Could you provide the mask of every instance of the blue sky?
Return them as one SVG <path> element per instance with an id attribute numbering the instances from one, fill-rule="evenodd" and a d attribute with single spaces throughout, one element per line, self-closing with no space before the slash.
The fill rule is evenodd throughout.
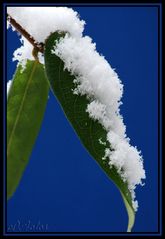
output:
<path id="1" fill-rule="evenodd" d="M 19 222 L 24 225 L 30 221 L 31 225 L 40 223 L 47 226 L 47 230 L 51 232 L 91 232 L 105 231 L 108 232 L 125 232 L 127 227 L 127 214 L 122 199 L 118 190 L 83 147 L 77 136 L 66 118 L 58 102 L 50 91 L 50 96 L 47 106 L 42 126 L 31 156 L 29 163 L 24 174 L 21 182 L 14 196 L 7 204 L 7 218 L 8 228 L 13 225 Z M 96 44 L 97 51 L 105 56 L 105 57 L 118 74 L 124 85 L 123 105 L 121 106 L 121 110 L 127 129 L 127 133 L 131 140 L 132 144 L 137 146 L 142 151 L 147 178 L 144 187 L 138 187 L 136 191 L 139 204 L 139 209 L 136 216 L 136 221 L 132 232 L 156 232 L 158 229 L 158 200 L 157 196 L 158 192 L 157 184 L 158 172 L 158 118 L 157 114 L 158 106 L 158 11 L 156 7 L 73 7 L 79 13 L 82 19 L 86 21 L 84 35 L 89 35 Z M 17 34 L 10 29 L 7 33 L 7 80 L 11 79 L 14 73 L 16 67 L 16 63 L 11 61 L 13 52 L 20 44 Z"/>

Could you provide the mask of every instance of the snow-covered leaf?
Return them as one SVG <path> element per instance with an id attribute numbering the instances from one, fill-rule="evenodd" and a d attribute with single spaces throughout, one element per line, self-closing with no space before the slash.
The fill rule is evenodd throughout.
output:
<path id="1" fill-rule="evenodd" d="M 7 107 L 7 197 L 8 199 L 12 196 L 16 189 L 20 181 L 29 159 L 34 144 L 40 128 L 45 110 L 46 104 L 48 97 L 48 89 L 49 89 L 43 65 L 36 61 L 32 61 L 28 60 L 24 70 L 21 65 L 19 65 L 13 78 L 11 87 L 8 94 Z"/>
<path id="2" fill-rule="evenodd" d="M 124 182 L 121 176 L 118 171 L 113 165 L 109 166 L 109 162 L 105 156 L 105 148 L 113 149 L 110 144 L 107 140 L 107 132 L 99 122 L 94 120 L 88 116 L 89 114 L 86 109 L 90 102 L 85 95 L 80 95 L 72 93 L 75 86 L 74 82 L 75 76 L 70 73 L 64 66 L 64 62 L 55 54 L 52 54 L 52 51 L 55 47 L 55 41 L 57 45 L 57 43 L 61 37 L 64 37 L 65 33 L 54 32 L 56 33 L 51 34 L 47 40 L 46 40 L 44 56 L 45 58 L 45 66 L 47 77 L 50 83 L 51 89 L 61 105 L 64 112 L 66 116 L 72 125 L 75 131 L 83 144 L 90 154 L 97 162 L 104 171 L 109 178 L 115 183 L 119 190 L 123 198 L 128 214 L 129 219 L 128 226 L 128 231 L 130 231 L 134 224 L 135 214 L 132 203 L 132 197 L 126 181 Z"/>

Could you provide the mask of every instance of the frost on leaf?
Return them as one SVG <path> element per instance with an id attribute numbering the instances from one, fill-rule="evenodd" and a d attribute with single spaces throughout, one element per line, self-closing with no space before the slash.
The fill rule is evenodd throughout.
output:
<path id="1" fill-rule="evenodd" d="M 135 210 L 137 210 L 137 201 L 135 201 L 135 191 L 136 185 L 141 184 L 142 186 L 142 179 L 145 179 L 145 174 L 141 152 L 137 150 L 137 148 L 130 145 L 129 140 L 126 134 L 126 127 L 123 121 L 123 118 L 120 112 L 121 99 L 123 94 L 123 85 L 117 74 L 103 56 L 100 55 L 96 50 L 96 44 L 92 43 L 92 39 L 87 36 L 77 38 L 67 35 L 59 41 L 53 49 L 52 54 L 55 54 L 63 60 L 64 66 L 71 74 L 75 76 L 75 89 L 73 89 L 73 94 L 85 95 L 90 101 L 86 108 L 86 111 L 93 120 L 99 122 L 107 132 L 107 140 L 110 144 L 113 150 L 109 149 L 105 147 L 105 155 L 102 160 L 108 159 L 110 168 L 113 164 L 125 182 L 126 180 L 133 199 L 132 204 Z"/>
<path id="2" fill-rule="evenodd" d="M 55 46 L 50 53 L 57 55 L 64 62 L 64 66 L 71 74 L 75 76 L 73 93 L 81 96 L 84 95 L 88 98 L 90 102 L 86 107 L 86 111 L 93 120 L 99 122 L 107 132 L 107 142 L 109 142 L 113 150 L 107 148 L 106 143 L 99 138 L 98 139 L 99 143 L 105 146 L 105 154 L 103 160 L 108 159 L 109 167 L 115 166 L 115 167 L 122 177 L 123 181 L 127 181 L 129 189 L 132 195 L 132 205 L 136 211 L 138 205 L 135 199 L 135 189 L 138 184 L 142 184 L 142 179 L 145 179 L 145 174 L 141 152 L 135 147 L 130 144 L 129 139 L 126 134 L 126 127 L 123 121 L 123 118 L 120 112 L 121 99 L 123 94 L 123 85 L 117 74 L 103 56 L 96 51 L 96 45 L 89 36 L 83 36 L 83 32 L 85 23 L 83 20 L 80 20 L 78 14 L 70 8 L 64 7 L 19 7 L 19 12 L 17 7 L 7 7 L 7 12 L 17 21 L 39 42 L 44 42 L 47 37 L 52 33 L 58 30 L 68 32 Z M 32 55 L 31 56 L 32 47 L 22 36 L 22 46 L 15 51 L 13 59 L 25 65 L 27 59 L 31 59 Z M 43 56 L 40 54 L 40 62 L 44 63 Z"/>

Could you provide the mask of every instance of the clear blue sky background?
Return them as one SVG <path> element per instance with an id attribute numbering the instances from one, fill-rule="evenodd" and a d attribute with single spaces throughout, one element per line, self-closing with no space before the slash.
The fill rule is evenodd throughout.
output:
<path id="1" fill-rule="evenodd" d="M 63 232 L 99 232 L 103 231 L 110 232 L 125 232 L 127 227 L 127 214 L 121 196 L 115 185 L 111 182 L 84 148 L 63 113 L 58 102 L 50 92 L 50 96 L 47 106 L 42 126 L 29 162 L 20 184 L 14 196 L 7 204 L 7 219 L 8 227 L 19 222 L 24 225 L 30 221 L 30 225 L 40 223 L 47 226 L 48 231 Z M 144 187 L 138 187 L 136 191 L 139 204 L 139 209 L 136 216 L 136 221 L 132 232 L 154 232 L 158 230 L 158 212 L 157 189 L 158 159 L 157 154 L 158 148 L 157 144 L 158 120 L 157 116 L 158 62 L 158 11 L 156 7 L 73 7 L 86 22 L 84 34 L 91 36 L 96 44 L 97 51 L 104 55 L 113 68 L 115 68 L 124 85 L 124 89 L 123 104 L 121 109 L 127 129 L 127 134 L 131 139 L 131 143 L 141 149 L 144 159 L 144 163 L 147 178 Z M 7 33 L 7 80 L 11 79 L 15 70 L 16 63 L 12 61 L 12 53 L 20 44 L 17 34 L 10 29 Z"/>

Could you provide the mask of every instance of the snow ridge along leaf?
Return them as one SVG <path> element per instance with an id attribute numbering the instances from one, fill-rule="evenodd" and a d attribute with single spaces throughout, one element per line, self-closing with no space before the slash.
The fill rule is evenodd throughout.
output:
<path id="1" fill-rule="evenodd" d="M 19 65 L 14 76 L 12 84 L 8 94 L 7 107 L 7 200 L 11 197 L 15 191 L 20 181 L 27 164 L 34 144 L 40 128 L 45 110 L 46 104 L 48 97 L 48 92 L 49 88 L 45 74 L 45 72 L 42 64 L 37 61 L 32 61 L 28 60 L 24 71 L 21 65 Z"/>
<path id="2" fill-rule="evenodd" d="M 66 116 L 72 125 L 75 131 L 80 139 L 82 143 L 91 155 L 97 162 L 104 171 L 109 178 L 113 181 L 118 188 L 123 198 L 127 211 L 129 219 L 127 231 L 130 231 L 133 226 L 135 218 L 135 213 L 132 206 L 132 200 L 130 191 L 129 191 L 127 183 L 123 181 L 117 170 L 113 165 L 110 169 L 107 159 L 103 159 L 105 152 L 105 148 L 112 148 L 107 140 L 107 133 L 100 123 L 91 119 L 86 111 L 87 104 L 89 103 L 89 100 L 84 96 L 73 94 L 73 90 L 75 86 L 73 82 L 75 78 L 67 69 L 64 69 L 64 63 L 59 57 L 52 53 L 52 49 L 54 49 L 55 42 L 57 43 L 61 37 L 65 37 L 65 33 L 55 32 L 50 35 L 46 41 L 44 54 L 45 60 L 45 68 L 48 80 L 50 84 L 52 90 L 61 105 L 64 112 Z M 100 144 L 99 139 L 107 143 L 105 144 Z"/>

